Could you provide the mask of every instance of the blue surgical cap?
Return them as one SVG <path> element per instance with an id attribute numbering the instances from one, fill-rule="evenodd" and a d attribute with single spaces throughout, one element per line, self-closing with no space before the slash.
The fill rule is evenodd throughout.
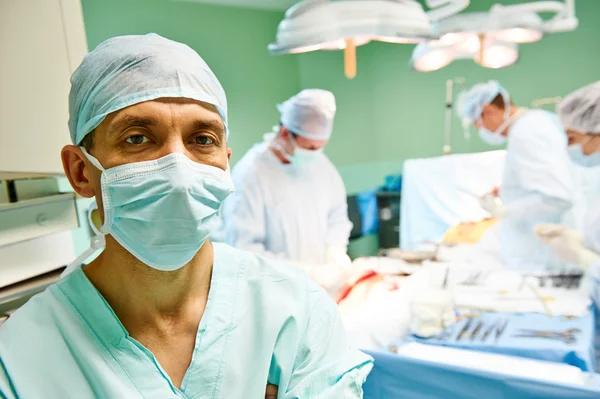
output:
<path id="1" fill-rule="evenodd" d="M 69 99 L 69 127 L 72 140 L 75 145 L 79 145 L 85 136 L 99 125 L 108 114 L 135 104 L 160 98 L 171 97 L 187 98 L 215 105 L 228 133 L 227 116 L 227 103 L 225 93 L 219 81 L 205 62 L 194 50 L 183 44 L 162 37 L 154 33 L 141 36 L 124 36 L 112 38 L 102 43 L 86 56 L 71 78 L 71 89 Z"/>
<path id="2" fill-rule="evenodd" d="M 326 90 L 316 89 L 305 89 L 278 106 L 277 107 L 281 115 L 280 118 L 282 124 L 292 132 L 309 139 L 320 140 L 329 140 L 333 129 L 333 123 L 336 112 L 336 105 L 335 96 L 330 92 Z"/>
<path id="3" fill-rule="evenodd" d="M 491 103 L 500 93 L 504 100 L 507 111 L 510 105 L 510 98 L 507 91 L 500 85 L 498 81 L 490 81 L 486 83 L 479 83 L 473 86 L 470 90 L 461 92 L 458 97 L 457 106 L 457 113 L 460 118 L 467 123 L 472 124 L 480 118 L 482 114 L 484 106 Z"/>

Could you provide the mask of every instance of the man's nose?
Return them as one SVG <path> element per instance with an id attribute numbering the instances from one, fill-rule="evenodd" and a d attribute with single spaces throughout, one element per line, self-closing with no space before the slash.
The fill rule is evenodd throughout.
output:
<path id="1" fill-rule="evenodd" d="M 186 154 L 186 149 L 185 144 L 180 136 L 176 135 L 172 135 L 169 139 L 164 142 L 160 149 L 160 157 L 165 156 L 173 153 L 177 153 Z"/>

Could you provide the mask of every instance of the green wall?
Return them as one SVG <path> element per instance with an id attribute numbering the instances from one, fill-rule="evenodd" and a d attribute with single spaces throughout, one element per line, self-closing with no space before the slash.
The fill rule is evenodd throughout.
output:
<path id="1" fill-rule="evenodd" d="M 282 19 L 284 13 L 163 0 L 82 0 L 89 45 L 92 49 L 103 40 L 114 35 L 155 32 L 190 45 L 203 56 L 222 82 L 228 95 L 232 133 L 230 144 L 234 152 L 234 162 L 279 119 L 274 105 L 303 88 L 317 87 L 332 90 L 337 97 L 338 107 L 334 134 L 326 152 L 340 170 L 350 193 L 379 185 L 387 173 L 400 173 L 404 159 L 442 155 L 445 103 L 445 80 L 464 76 L 467 86 L 490 79 L 498 79 L 511 93 L 517 105 L 529 105 L 534 98 L 564 95 L 576 88 L 600 78 L 600 0 L 577 0 L 576 4 L 580 27 L 574 32 L 550 35 L 537 43 L 520 45 L 520 60 L 511 67 L 498 70 L 485 69 L 468 60 L 458 61 L 439 71 L 428 73 L 419 73 L 409 70 L 408 63 L 414 46 L 373 43 L 358 48 L 358 76 L 350 81 L 343 76 L 343 52 L 322 52 L 274 57 L 267 54 L 266 45 L 274 40 L 277 23 Z M 452 147 L 454 153 L 480 151 L 490 149 L 475 136 L 465 141 L 457 117 L 454 121 Z M 496 0 L 473 0 L 469 11 L 487 10 Z M 498 0 L 502 5 L 517 1 Z"/>
<path id="2" fill-rule="evenodd" d="M 272 42 L 277 25 L 283 16 L 281 12 L 224 7 L 180 1 L 160 0 L 82 0 L 83 11 L 88 43 L 90 50 L 108 38 L 119 35 L 155 32 L 168 38 L 186 43 L 197 51 L 211 67 L 224 87 L 228 98 L 231 137 L 230 144 L 233 150 L 232 161 L 237 161 L 252 144 L 261 139 L 263 134 L 280 121 L 275 105 L 293 95 L 300 89 L 297 59 L 293 57 L 272 57 L 267 51 L 267 44 Z"/>

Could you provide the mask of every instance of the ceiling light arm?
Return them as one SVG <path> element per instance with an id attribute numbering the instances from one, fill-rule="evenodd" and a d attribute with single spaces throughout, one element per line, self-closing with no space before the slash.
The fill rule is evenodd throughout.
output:
<path id="1" fill-rule="evenodd" d="M 565 0 L 564 2 L 556 1 L 541 1 L 523 4 L 505 6 L 500 4 L 495 4 L 490 10 L 491 13 L 503 13 L 508 14 L 518 12 L 533 12 L 537 13 L 546 12 L 553 12 L 557 14 L 554 17 L 544 23 L 544 32 L 550 33 L 565 32 L 575 30 L 578 25 L 578 21 L 575 15 L 575 9 L 574 0 Z"/>
<path id="2" fill-rule="evenodd" d="M 295 4 L 288 9 L 285 14 L 285 18 L 292 18 L 301 14 L 302 14 L 320 3 L 328 2 L 331 0 L 304 0 L 306 1 L 301 1 Z"/>
<path id="3" fill-rule="evenodd" d="M 447 80 L 446 83 L 445 121 L 444 138 L 443 155 L 451 155 L 451 141 L 453 99 L 453 90 L 455 86 L 461 86 L 465 83 L 465 79 L 461 77 L 456 78 Z M 465 139 L 468 139 L 468 129 L 465 129 Z"/>
<path id="4" fill-rule="evenodd" d="M 463 10 L 470 4 L 470 0 L 426 0 L 427 6 L 432 9 L 425 13 L 431 21 L 438 21 L 446 18 L 456 14 Z"/>
<path id="5" fill-rule="evenodd" d="M 549 105 L 553 104 L 555 106 L 555 110 L 557 110 L 559 104 L 562 100 L 562 97 L 558 96 L 555 97 L 541 98 L 533 100 L 531 104 L 532 108 L 540 108 L 544 106 L 545 105 Z"/>

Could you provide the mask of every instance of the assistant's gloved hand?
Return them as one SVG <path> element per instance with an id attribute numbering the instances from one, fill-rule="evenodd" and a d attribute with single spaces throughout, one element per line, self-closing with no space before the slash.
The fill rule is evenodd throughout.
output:
<path id="1" fill-rule="evenodd" d="M 347 254 L 347 248 L 344 246 L 333 246 L 329 246 L 326 251 L 326 264 L 337 265 L 340 267 L 347 267 L 351 265 L 352 261 Z"/>
<path id="2" fill-rule="evenodd" d="M 534 226 L 534 233 L 545 243 L 552 247 L 561 261 L 579 265 L 585 268 L 589 267 L 600 259 L 600 255 L 585 247 L 583 237 L 579 232 L 569 229 L 562 225 L 556 224 L 545 224 Z"/>
<path id="3" fill-rule="evenodd" d="M 488 193 L 481 197 L 479 199 L 480 206 L 485 210 L 489 212 L 494 218 L 503 218 L 506 214 L 506 208 L 502 204 L 502 202 L 498 196 L 492 193 Z"/>
<path id="4" fill-rule="evenodd" d="M 329 291 L 335 289 L 343 284 L 343 269 L 336 265 L 328 264 L 314 265 L 308 275 L 319 284 Z"/>
<path id="5" fill-rule="evenodd" d="M 343 268 L 336 265 L 328 264 L 314 264 L 299 262 L 292 262 L 298 267 L 306 272 L 310 278 L 326 289 L 330 290 L 341 284 L 342 284 Z"/>

